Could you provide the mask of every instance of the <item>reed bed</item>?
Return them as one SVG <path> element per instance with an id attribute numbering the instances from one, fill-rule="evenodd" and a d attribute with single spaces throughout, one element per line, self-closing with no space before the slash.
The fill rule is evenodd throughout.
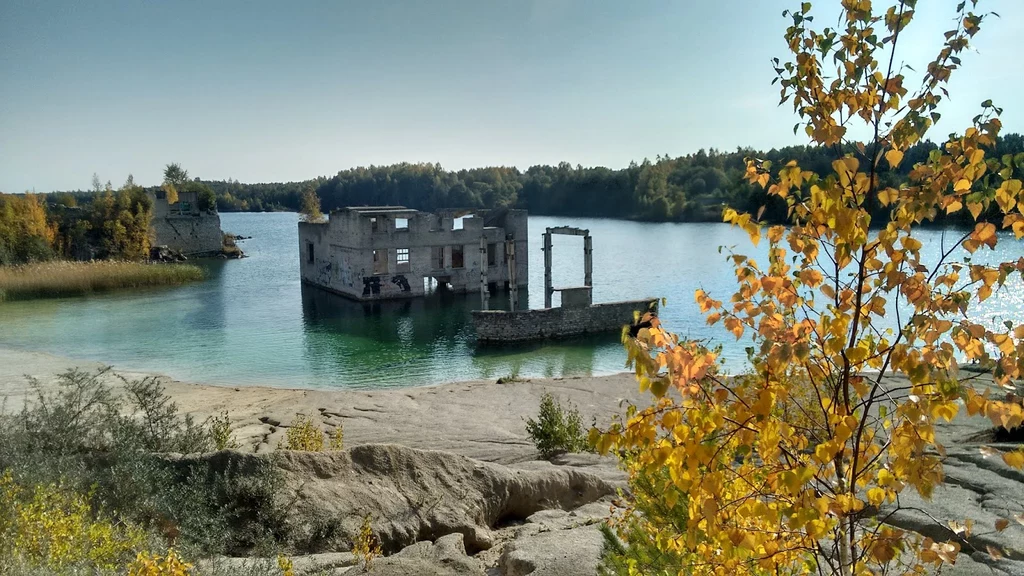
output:
<path id="1" fill-rule="evenodd" d="M 105 291 L 167 285 L 177 285 L 204 279 L 203 271 L 196 265 L 111 261 L 72 262 L 60 261 L 4 267 L 0 265 L 0 302 L 4 301 L 75 296 Z"/>

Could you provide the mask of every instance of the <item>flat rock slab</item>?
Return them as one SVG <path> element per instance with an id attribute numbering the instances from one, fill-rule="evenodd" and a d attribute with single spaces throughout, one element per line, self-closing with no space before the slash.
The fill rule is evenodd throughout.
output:
<path id="1" fill-rule="evenodd" d="M 446 451 L 485 461 L 507 464 L 538 459 L 536 450 L 526 433 L 524 418 L 537 416 L 542 395 L 550 393 L 577 406 L 585 423 L 594 419 L 601 425 L 609 424 L 613 416 L 625 414 L 624 400 L 645 405 L 650 402 L 650 394 L 641 394 L 632 374 L 615 374 L 610 376 L 525 379 L 498 385 L 494 380 L 440 384 L 433 386 L 382 388 L 373 390 L 345 389 L 292 389 L 255 386 L 221 386 L 183 382 L 161 376 L 166 391 L 182 410 L 200 419 L 229 411 L 234 437 L 244 449 L 261 453 L 273 451 L 281 442 L 297 414 L 314 418 L 326 431 L 342 424 L 346 446 L 387 442 L 422 449 Z M 37 377 L 44 390 L 54 390 L 58 373 L 76 367 L 92 371 L 103 365 L 42 353 L 0 348 L 0 398 L 7 398 L 7 409 L 16 411 L 35 395 L 25 376 Z M 123 375 L 132 379 L 150 374 L 118 370 Z M 122 385 L 116 378 L 107 379 L 114 388 Z"/>
<path id="2" fill-rule="evenodd" d="M 591 576 L 596 575 L 603 548 L 603 537 L 596 526 L 584 526 L 579 528 L 539 533 L 535 535 L 518 538 L 507 545 L 500 559 L 498 568 L 502 576 Z"/>

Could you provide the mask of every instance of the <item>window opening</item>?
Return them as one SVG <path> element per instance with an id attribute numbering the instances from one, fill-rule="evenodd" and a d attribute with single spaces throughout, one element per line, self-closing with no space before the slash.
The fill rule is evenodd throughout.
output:
<path id="1" fill-rule="evenodd" d="M 388 272 L 387 251 L 385 250 L 373 250 L 373 264 L 374 274 L 385 274 Z"/>

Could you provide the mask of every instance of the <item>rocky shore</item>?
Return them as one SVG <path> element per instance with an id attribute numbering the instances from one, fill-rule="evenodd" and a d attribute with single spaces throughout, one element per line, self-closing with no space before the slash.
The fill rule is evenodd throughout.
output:
<path id="1" fill-rule="evenodd" d="M 598 527 L 614 508 L 625 479 L 613 460 L 584 453 L 541 462 L 525 431 L 524 418 L 535 416 L 545 391 L 576 404 L 586 423 L 595 420 L 600 426 L 625 410 L 625 402 L 646 403 L 630 373 L 609 376 L 519 380 L 511 382 L 477 381 L 422 387 L 364 390 L 311 390 L 196 384 L 162 379 L 168 395 L 184 410 L 201 419 L 228 411 L 240 450 L 198 457 L 246 468 L 244 462 L 273 452 L 296 416 L 310 416 L 328 425 L 344 425 L 346 451 L 335 453 L 278 453 L 272 460 L 283 474 L 290 506 L 288 516 L 280 521 L 293 530 L 310 532 L 309 546 L 295 557 L 297 573 L 356 574 L 356 562 L 339 536 L 352 531 L 364 515 L 372 515 L 387 555 L 375 562 L 373 574 L 596 575 L 603 542 Z M 950 522 L 972 519 L 977 527 L 951 574 L 1024 574 L 1024 527 L 1016 524 L 999 533 L 992 528 L 997 517 L 1024 512 L 1024 475 L 978 452 L 981 446 L 996 445 L 986 420 L 961 416 L 938 431 L 947 448 L 946 482 L 930 501 L 903 502 L 907 509 L 893 516 L 892 523 L 942 540 L 951 537 Z M 33 393 L 26 376 L 35 377 L 44 388 L 55 386 L 55 376 L 68 368 L 96 369 L 102 365 L 34 352 L 0 349 L 0 397 L 5 397 L 5 410 L 18 410 Z M 252 560 L 221 558 L 210 561 L 241 566 Z M 321 534 L 322 525 L 340 527 L 340 531 Z M 130 378 L 142 375 L 120 372 Z"/>

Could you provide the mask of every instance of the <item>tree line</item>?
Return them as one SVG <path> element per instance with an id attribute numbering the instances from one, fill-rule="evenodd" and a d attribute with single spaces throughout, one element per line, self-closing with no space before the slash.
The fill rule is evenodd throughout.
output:
<path id="1" fill-rule="evenodd" d="M 792 146 L 764 151 L 743 147 L 729 153 L 713 149 L 679 157 L 660 156 L 619 169 L 566 164 L 533 166 L 525 170 L 505 166 L 446 171 L 437 163 L 406 163 L 345 169 L 332 176 L 300 182 L 244 184 L 234 180 L 204 182 L 215 194 L 219 211 L 301 210 L 304 190 L 314 188 L 325 211 L 356 205 L 401 205 L 422 210 L 449 208 L 524 208 L 534 214 L 683 222 L 720 221 L 724 207 L 757 213 L 764 207 L 761 218 L 773 222 L 787 221 L 787 204 L 744 179 L 747 158 L 757 158 L 778 165 L 784 161 L 796 160 L 801 167 L 823 176 L 832 172 L 832 162 L 848 152 L 870 157 L 871 151 L 852 144 L 844 148 L 820 146 Z M 913 167 L 939 151 L 935 144 L 927 140 L 909 148 L 897 169 L 880 166 L 880 185 L 896 187 L 908 181 Z M 1008 134 L 1000 138 L 989 156 L 994 158 L 1024 154 L 1024 135 Z M 871 212 L 883 216 L 886 209 L 872 199 Z"/>
<path id="2" fill-rule="evenodd" d="M 61 193 L 50 196 L 31 194 L 17 195 L 0 193 L 0 265 L 4 265 L 60 259 L 79 260 L 105 259 L 128 260 L 142 260 L 149 256 L 149 228 L 152 215 L 152 202 L 143 189 L 130 178 L 117 191 L 109 186 L 88 195 Z"/>
<path id="3" fill-rule="evenodd" d="M 762 152 L 748 147 L 726 152 L 713 149 L 675 158 L 661 156 L 619 169 L 573 166 L 564 161 L 555 166 L 541 164 L 524 170 L 504 166 L 446 171 L 437 163 L 406 163 L 345 169 L 334 175 L 300 182 L 244 184 L 235 180 L 205 181 L 192 177 L 176 163 L 166 166 L 162 185 L 147 190 L 173 203 L 180 192 L 197 192 L 200 211 L 243 211 L 302 210 L 304 193 L 315 190 L 324 212 L 348 206 L 371 205 L 401 205 L 427 211 L 446 208 L 521 208 L 540 215 L 592 217 L 679 222 L 720 221 L 724 208 L 759 214 L 764 221 L 779 223 L 788 221 L 787 203 L 744 179 L 747 158 L 759 158 L 769 167 L 794 160 L 802 167 L 823 176 L 832 172 L 832 162 L 848 152 L 870 158 L 872 151 L 854 143 L 840 149 L 833 146 L 791 146 Z M 131 177 L 118 189 L 94 176 L 92 190 L 34 195 L 0 194 L 0 265 L 57 258 L 84 260 L 99 258 L 138 260 L 148 256 L 152 200 Z M 879 166 L 879 188 L 896 187 L 909 181 L 914 166 L 941 152 L 930 140 L 909 146 L 899 167 Z M 1018 171 L 1024 170 L 1024 135 L 1008 134 L 998 138 L 987 156 L 996 162 L 1009 156 Z M 867 206 L 874 219 L 883 220 L 887 209 L 871 197 Z M 935 219 L 940 224 L 966 224 L 968 216 L 962 213 Z M 981 218 L 996 219 L 997 206 L 988 197 L 980 197 L 987 207 Z"/>

